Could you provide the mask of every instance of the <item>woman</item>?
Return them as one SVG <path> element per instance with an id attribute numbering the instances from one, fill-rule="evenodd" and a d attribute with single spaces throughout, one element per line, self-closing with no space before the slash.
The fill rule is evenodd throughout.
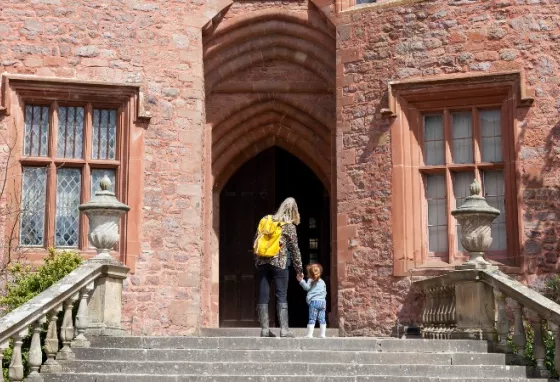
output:
<path id="1" fill-rule="evenodd" d="M 259 288 L 257 308 L 261 327 L 261 337 L 274 337 L 269 328 L 268 305 L 270 297 L 270 280 L 274 280 L 277 306 L 277 312 L 281 327 L 280 334 L 281 337 L 296 337 L 289 330 L 287 292 L 289 277 L 289 265 L 292 264 L 297 274 L 303 276 L 301 254 L 298 245 L 296 226 L 300 221 L 300 217 L 295 199 L 288 198 L 283 201 L 278 210 L 272 217 L 272 221 L 280 223 L 281 229 L 281 233 L 278 253 L 271 257 L 255 256 Z M 257 231 L 257 241 L 259 233 Z"/>

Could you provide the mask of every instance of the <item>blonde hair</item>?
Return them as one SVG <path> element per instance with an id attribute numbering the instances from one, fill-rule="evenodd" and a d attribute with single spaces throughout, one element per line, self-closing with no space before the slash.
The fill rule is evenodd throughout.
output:
<path id="1" fill-rule="evenodd" d="M 308 278 L 309 278 L 315 281 L 319 280 L 323 272 L 323 269 L 321 265 L 317 263 L 313 263 L 315 264 L 311 264 L 306 267 Z"/>
<path id="2" fill-rule="evenodd" d="M 290 223 L 297 225 L 300 223 L 300 216 L 297 204 L 294 198 L 290 197 L 283 201 L 275 214 L 274 213 L 273 219 L 274 221 Z"/>

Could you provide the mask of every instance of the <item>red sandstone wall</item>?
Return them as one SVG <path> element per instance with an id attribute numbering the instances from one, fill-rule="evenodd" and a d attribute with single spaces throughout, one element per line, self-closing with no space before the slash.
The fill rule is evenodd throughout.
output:
<path id="1" fill-rule="evenodd" d="M 531 275 L 558 269 L 558 158 L 560 134 L 558 72 L 560 64 L 560 5 L 552 0 L 535 2 L 481 1 L 427 1 L 400 7 L 345 13 L 332 19 L 338 26 L 337 104 L 338 236 L 339 312 L 345 334 L 388 334 L 398 318 L 404 323 L 415 314 L 408 278 L 392 278 L 391 195 L 390 121 L 381 117 L 380 109 L 386 107 L 386 85 L 389 80 L 456 73 L 524 69 L 529 85 L 535 89 L 536 101 L 527 114 L 520 114 L 520 156 L 524 201 L 525 254 Z M 205 113 L 200 22 L 192 23 L 203 2 L 113 1 L 99 5 L 77 0 L 4 0 L 0 12 L 0 71 L 103 81 L 142 83 L 153 118 L 145 133 L 144 200 L 136 207 L 143 209 L 142 249 L 133 274 L 127 279 L 124 298 L 125 326 L 136 334 L 187 333 L 200 323 L 200 280 L 202 251 L 201 233 L 203 161 L 202 148 Z M 236 2 L 225 17 L 225 21 L 265 8 L 277 8 L 306 13 L 307 2 L 261 2 Z M 245 73 L 251 79 L 264 68 L 257 68 Z M 13 121 L 0 117 L 2 131 Z M 284 64 L 273 67 L 277 76 L 286 68 Z"/>
<path id="2" fill-rule="evenodd" d="M 505 1 L 424 1 L 416 4 L 378 10 L 352 12 L 340 18 L 338 24 L 338 69 L 337 128 L 341 136 L 337 145 L 339 164 L 338 197 L 339 237 L 339 311 L 344 332 L 351 335 L 388 335 L 398 318 L 403 323 L 414 319 L 416 307 L 409 292 L 410 279 L 392 277 L 391 208 L 391 189 L 390 120 L 381 117 L 380 109 L 387 107 L 387 81 L 468 72 L 475 73 L 521 69 L 525 71 L 528 85 L 536 90 L 535 103 L 527 113 L 519 112 L 517 117 L 520 123 L 520 175 L 523 186 L 524 255 L 528 264 L 528 280 L 546 271 L 558 271 L 559 242 L 560 122 L 559 84 L 560 50 L 560 6 L 557 1 L 519 2 Z"/>
<path id="3" fill-rule="evenodd" d="M 186 333 L 198 324 L 200 307 L 201 220 L 202 134 L 204 115 L 204 98 L 200 28 L 189 27 L 189 22 L 203 6 L 203 2 L 135 1 L 28 0 L 4 0 L 0 9 L 0 72 L 20 73 L 114 82 L 141 83 L 145 92 L 147 108 L 151 109 L 153 117 L 145 133 L 144 174 L 132 174 L 144 177 L 144 198 L 141 204 L 132 206 L 143 210 L 141 253 L 136 260 L 135 271 L 126 282 L 124 296 L 124 327 L 136 334 L 161 334 Z M 7 117 L 0 121 L 2 128 L 12 121 Z"/>

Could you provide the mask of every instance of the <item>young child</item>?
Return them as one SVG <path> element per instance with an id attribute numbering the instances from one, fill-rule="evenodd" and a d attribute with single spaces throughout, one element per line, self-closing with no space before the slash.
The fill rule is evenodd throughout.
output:
<path id="1" fill-rule="evenodd" d="M 320 338 L 326 338 L 326 321 L 325 317 L 326 307 L 326 300 L 327 292 L 325 283 L 321 278 L 323 270 L 321 264 L 311 264 L 307 266 L 308 279 L 306 283 L 302 276 L 298 276 L 298 280 L 303 289 L 307 291 L 307 295 L 306 300 L 309 306 L 309 318 L 307 328 L 308 329 L 307 338 L 313 338 L 313 333 L 316 322 L 318 319 L 320 326 Z"/>

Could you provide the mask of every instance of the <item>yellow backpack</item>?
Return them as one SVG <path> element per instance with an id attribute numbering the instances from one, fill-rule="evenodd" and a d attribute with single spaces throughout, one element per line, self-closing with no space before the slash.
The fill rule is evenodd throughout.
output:
<path id="1" fill-rule="evenodd" d="M 272 221 L 272 215 L 268 215 L 260 220 L 257 233 L 257 237 L 254 243 L 254 254 L 260 257 L 270 258 L 276 256 L 280 251 L 280 240 L 282 232 L 282 226 L 287 223 Z"/>

